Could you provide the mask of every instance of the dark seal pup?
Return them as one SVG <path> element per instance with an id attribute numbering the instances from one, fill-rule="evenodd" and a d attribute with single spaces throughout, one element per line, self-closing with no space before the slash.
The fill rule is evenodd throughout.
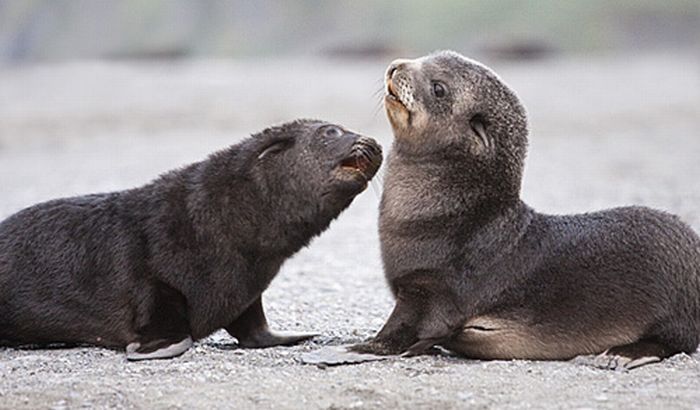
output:
<path id="1" fill-rule="evenodd" d="M 205 160 L 165 174 L 148 185 L 131 190 L 49 201 L 23 210 L 0 223 L 0 340 L 15 344 L 81 343 L 126 349 L 128 359 L 135 360 L 173 357 L 182 354 L 195 341 L 223 327 L 244 347 L 262 347 L 293 344 L 314 334 L 286 334 L 269 331 L 260 298 L 284 261 L 319 234 L 364 190 L 382 162 L 381 148 L 374 140 L 321 121 L 301 120 L 268 129 Z"/>
<path id="2" fill-rule="evenodd" d="M 382 330 L 369 342 L 350 348 L 356 352 L 384 355 L 399 354 L 416 355 L 437 344 L 474 359 L 569 359 L 576 356 L 602 353 L 592 363 L 601 367 L 629 369 L 682 352 L 695 352 L 700 336 L 700 238 L 674 215 L 642 207 L 628 207 L 578 215 L 556 216 L 537 213 L 519 199 L 528 134 L 526 113 L 515 93 L 490 69 L 455 52 L 441 52 L 414 60 L 396 60 L 386 72 L 387 95 L 384 103 L 396 138 L 387 162 L 379 228 L 385 274 L 397 303 Z M 362 361 L 373 356 L 346 354 L 320 361 L 342 363 Z"/>

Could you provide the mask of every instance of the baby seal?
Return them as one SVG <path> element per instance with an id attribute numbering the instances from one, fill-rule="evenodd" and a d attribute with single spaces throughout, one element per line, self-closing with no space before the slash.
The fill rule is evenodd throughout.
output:
<path id="1" fill-rule="evenodd" d="M 380 332 L 368 342 L 350 348 L 359 354 L 329 358 L 333 363 L 350 363 L 392 354 L 416 355 L 438 345 L 473 359 L 503 359 L 562 360 L 580 355 L 601 354 L 592 363 L 605 368 L 629 369 L 682 352 L 695 352 L 700 336 L 700 238 L 674 215 L 642 207 L 626 207 L 579 215 L 555 216 L 535 212 L 519 198 L 528 134 L 526 113 L 516 94 L 489 68 L 453 52 L 441 52 L 414 60 L 396 60 L 386 71 L 385 107 L 395 135 L 387 166 L 379 222 L 382 255 L 386 278 L 397 303 Z"/>
<path id="2" fill-rule="evenodd" d="M 353 133 L 340 126 L 313 120 L 300 120 L 267 129 L 200 162 L 175 170 L 138 189 L 54 200 L 24 209 L 0 223 L 0 339 L 11 344 L 86 344 L 125 349 L 129 360 L 169 358 L 182 354 L 197 340 L 222 327 L 238 340 L 240 347 L 263 347 L 293 344 L 315 335 L 273 332 L 268 327 L 260 298 L 286 259 L 308 244 L 313 237 L 322 233 L 367 185 L 382 163 L 381 148 L 373 139 Z"/>

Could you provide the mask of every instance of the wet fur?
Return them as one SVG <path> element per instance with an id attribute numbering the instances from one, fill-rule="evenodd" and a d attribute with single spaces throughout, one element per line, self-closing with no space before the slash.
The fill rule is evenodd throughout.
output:
<path id="1" fill-rule="evenodd" d="M 83 343 L 120 348 L 137 342 L 142 351 L 152 351 L 190 337 L 196 340 L 224 327 L 241 341 L 255 347 L 297 341 L 270 334 L 259 300 L 284 261 L 328 227 L 366 185 L 366 181 L 353 176 L 337 175 L 337 164 L 352 151 L 360 136 L 321 121 L 301 120 L 268 129 L 204 160 L 168 173 L 143 187 L 117 192 L 54 200 L 24 209 L 0 223 L 0 339 L 12 344 Z"/>
<path id="2" fill-rule="evenodd" d="M 560 216 L 539 214 L 520 200 L 520 188 L 527 144 L 526 113 L 515 93 L 489 68 L 451 52 L 441 52 L 420 59 L 395 61 L 386 73 L 391 94 L 405 104 L 396 104 L 392 95 L 387 97 L 387 110 L 396 137 L 389 156 L 380 211 L 379 228 L 386 279 L 396 299 L 396 307 L 378 335 L 368 342 L 354 347 L 355 351 L 379 354 L 419 354 L 432 345 L 442 345 L 470 357 L 486 359 L 566 359 L 583 354 L 599 353 L 616 346 L 622 347 L 615 353 L 633 355 L 654 345 L 658 357 L 697 350 L 700 333 L 700 238 L 674 215 L 643 207 L 625 207 L 587 214 Z M 444 98 L 436 98 L 429 87 L 433 80 L 443 81 L 450 89 Z"/>

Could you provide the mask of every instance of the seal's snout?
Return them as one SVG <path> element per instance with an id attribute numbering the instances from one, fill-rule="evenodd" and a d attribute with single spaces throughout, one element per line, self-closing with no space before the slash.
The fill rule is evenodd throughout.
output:
<path id="1" fill-rule="evenodd" d="M 385 103 L 385 108 L 390 121 L 395 128 L 405 128 L 410 124 L 411 111 L 414 105 L 414 90 L 411 75 L 412 67 L 415 65 L 413 60 L 399 59 L 392 62 L 386 70 L 385 79 L 386 88 Z"/>
<path id="2" fill-rule="evenodd" d="M 349 155 L 342 159 L 340 163 L 341 170 L 358 175 L 367 182 L 375 175 L 382 163 L 382 151 L 381 147 L 374 139 L 363 136 L 359 136 L 356 141 L 352 144 Z"/>
<path id="3" fill-rule="evenodd" d="M 386 96 L 387 102 L 403 105 L 403 101 L 401 95 L 403 90 L 399 89 L 405 84 L 405 81 L 400 74 L 400 70 L 404 70 L 409 60 L 399 59 L 391 63 L 387 69 L 385 78 L 386 90 Z"/>

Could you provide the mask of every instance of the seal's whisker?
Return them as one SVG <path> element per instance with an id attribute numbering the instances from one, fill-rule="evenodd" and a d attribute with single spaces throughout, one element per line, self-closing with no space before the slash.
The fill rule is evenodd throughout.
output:
<path id="1" fill-rule="evenodd" d="M 372 183 L 378 184 L 377 185 L 380 189 L 379 188 L 380 192 L 382 187 L 383 187 L 383 181 L 375 175 L 375 176 L 372 181 Z"/>
<path id="2" fill-rule="evenodd" d="M 375 178 L 382 186 L 384 185 L 385 173 L 384 169 L 382 168 L 380 168 L 377 172 L 375 176 Z"/>
<path id="3" fill-rule="evenodd" d="M 384 76 L 377 78 L 374 83 L 379 85 L 383 88 L 385 87 L 386 81 L 384 77 Z"/>
<path id="4" fill-rule="evenodd" d="M 372 158 L 370 154 L 364 150 L 360 150 L 359 153 L 360 156 L 369 162 L 372 163 Z"/>
<path id="5" fill-rule="evenodd" d="M 381 200 L 382 192 L 382 185 L 377 182 L 378 181 L 372 180 L 371 183 L 372 189 L 376 196 L 378 200 Z"/>
<path id="6" fill-rule="evenodd" d="M 384 95 L 385 91 L 385 87 L 382 78 L 381 83 L 382 81 L 382 86 L 376 90 L 373 94 L 373 99 L 376 99 L 376 104 L 374 109 L 373 112 L 372 118 L 376 118 L 377 115 L 381 109 L 383 105 Z"/>
<path id="7" fill-rule="evenodd" d="M 375 106 L 372 116 L 375 120 L 377 116 L 381 110 L 383 106 L 383 103 L 380 99 Z"/>

